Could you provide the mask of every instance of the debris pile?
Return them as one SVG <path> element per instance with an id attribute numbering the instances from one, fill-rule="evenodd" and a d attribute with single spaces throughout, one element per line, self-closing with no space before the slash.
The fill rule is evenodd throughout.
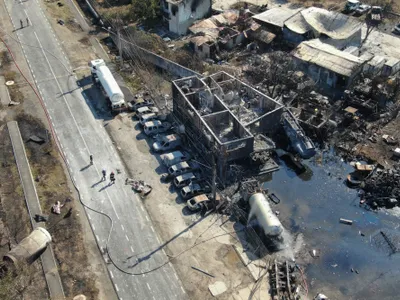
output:
<path id="1" fill-rule="evenodd" d="M 127 185 L 131 185 L 133 189 L 134 190 L 139 193 L 143 196 L 147 196 L 152 190 L 152 188 L 149 184 L 142 180 L 137 180 L 129 178 L 126 178 L 125 184 Z"/>
<path id="2" fill-rule="evenodd" d="M 400 167 L 398 166 L 395 168 L 386 170 L 382 170 L 378 169 L 373 175 L 365 180 L 364 184 L 364 189 L 365 193 L 364 197 L 367 203 L 371 208 L 375 209 L 381 207 L 392 208 L 399 205 L 400 193 L 400 186 L 399 182 L 400 176 Z"/>
<path id="3" fill-rule="evenodd" d="M 295 271 L 295 266 L 287 262 L 281 263 L 275 261 L 269 269 L 269 277 L 271 289 L 271 293 L 272 299 L 285 299 L 289 300 L 293 299 L 297 299 L 298 290 L 299 290 L 297 283 L 297 275 Z"/>
<path id="4" fill-rule="evenodd" d="M 66 204 L 61 204 L 60 201 L 57 201 L 52 207 L 52 212 L 55 214 L 59 215 L 61 212 L 61 208 Z"/>

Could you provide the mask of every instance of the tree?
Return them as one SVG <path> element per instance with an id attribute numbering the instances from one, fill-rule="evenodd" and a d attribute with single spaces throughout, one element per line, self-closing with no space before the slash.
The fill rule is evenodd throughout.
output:
<path id="1" fill-rule="evenodd" d="M 145 0 L 147 1 L 139 0 L 132 0 L 132 11 L 133 15 L 139 19 L 145 20 L 150 21 L 148 20 L 153 20 L 159 17 L 160 13 L 160 1 L 158 0 Z"/>
<path id="2" fill-rule="evenodd" d="M 269 53 L 268 59 L 263 61 L 258 65 L 254 65 L 246 72 L 248 77 L 249 77 L 254 85 L 262 85 L 265 89 L 265 93 L 272 98 L 280 97 L 286 90 L 297 90 L 299 85 L 303 79 L 300 79 L 297 75 L 295 63 L 289 53 L 279 51 Z"/>

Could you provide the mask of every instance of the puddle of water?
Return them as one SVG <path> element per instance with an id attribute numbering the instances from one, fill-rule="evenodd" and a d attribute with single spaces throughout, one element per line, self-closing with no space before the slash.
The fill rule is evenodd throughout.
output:
<path id="1" fill-rule="evenodd" d="M 399 218 L 400 209 L 389 213 L 384 210 L 376 212 L 366 210 L 359 206 L 359 198 L 356 190 L 348 188 L 344 182 L 347 174 L 353 171 L 352 167 L 342 161 L 333 151 L 329 151 L 304 162 L 307 166 L 307 174 L 298 175 L 284 161 L 280 162 L 281 169 L 273 174 L 271 179 L 262 185 L 281 199 L 281 203 L 277 205 L 272 204 L 272 210 L 280 212 L 279 218 L 283 225 L 292 235 L 300 233 L 304 236 L 305 251 L 300 251 L 301 255 L 295 259 L 302 264 L 308 264 L 306 270 L 311 297 L 321 292 L 333 299 L 377 299 L 382 295 L 391 299 L 397 299 L 397 287 L 399 283 L 398 277 L 386 276 L 384 281 L 382 275 L 391 272 L 398 272 L 400 264 L 400 254 L 390 255 L 374 246 L 373 237 L 382 230 L 392 230 L 400 226 Z M 314 260 L 308 253 L 313 249 L 320 249 L 320 256 Z M 339 222 L 340 218 L 353 220 L 353 225 L 346 225 Z M 378 283 L 386 286 L 384 290 L 376 287 Z M 287 249 L 284 257 L 289 257 Z"/>

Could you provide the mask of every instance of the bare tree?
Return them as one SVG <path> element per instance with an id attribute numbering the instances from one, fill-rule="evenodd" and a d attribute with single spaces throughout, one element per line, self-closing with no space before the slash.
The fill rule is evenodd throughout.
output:
<path id="1" fill-rule="evenodd" d="M 265 86 L 265 93 L 271 97 L 274 98 L 280 97 L 285 91 L 292 90 L 299 92 L 299 86 L 302 82 L 309 81 L 311 82 L 307 76 L 298 77 L 297 69 L 293 60 L 289 53 L 277 51 L 272 53 L 268 56 L 268 60 L 262 61 L 261 64 L 253 66 L 245 73 L 252 84 Z M 309 91 L 313 84 L 308 84 L 304 85 L 304 91 Z"/>

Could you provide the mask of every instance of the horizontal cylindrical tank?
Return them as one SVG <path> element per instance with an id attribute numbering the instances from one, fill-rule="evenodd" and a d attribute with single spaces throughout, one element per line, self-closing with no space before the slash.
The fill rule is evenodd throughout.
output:
<path id="1" fill-rule="evenodd" d="M 119 105 L 125 102 L 124 97 L 124 95 L 121 90 L 119 86 L 111 72 L 107 66 L 103 65 L 104 66 L 99 66 L 97 69 L 97 76 L 106 93 L 110 100 L 113 106 L 118 105 Z"/>
<path id="2" fill-rule="evenodd" d="M 249 216 L 249 222 L 254 216 L 257 220 L 260 227 L 262 227 L 266 236 L 278 236 L 283 232 L 283 227 L 281 223 L 277 217 L 273 212 L 270 207 L 269 203 L 265 197 L 264 193 L 256 193 L 251 195 L 249 199 L 249 203 L 251 208 Z"/>
<path id="3" fill-rule="evenodd" d="M 45 229 L 41 227 L 38 227 L 32 231 L 30 235 L 23 239 L 19 244 L 6 254 L 3 258 L 4 261 L 8 261 L 13 263 L 22 262 L 26 262 L 31 263 L 37 259 L 51 241 L 51 236 L 49 232 Z"/>

